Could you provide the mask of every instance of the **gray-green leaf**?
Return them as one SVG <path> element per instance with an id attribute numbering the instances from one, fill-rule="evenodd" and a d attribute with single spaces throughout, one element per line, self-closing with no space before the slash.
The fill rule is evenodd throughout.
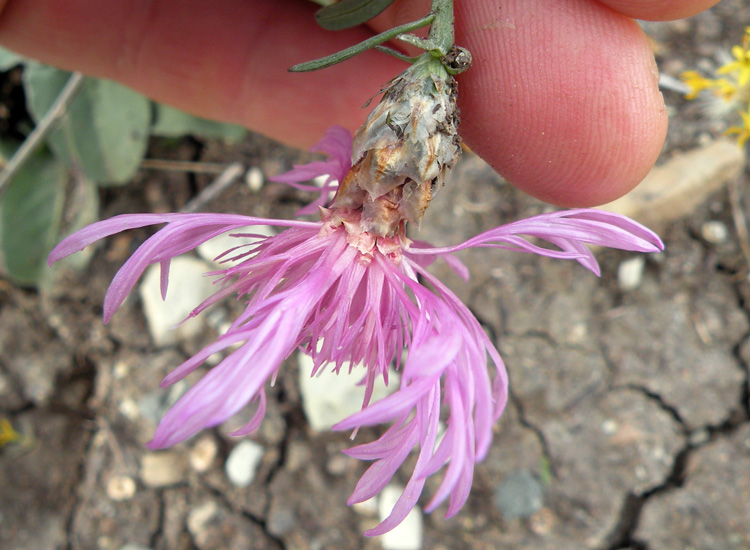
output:
<path id="1" fill-rule="evenodd" d="M 133 177 L 145 153 L 148 141 L 151 112 L 149 100 L 137 93 L 114 82 L 98 79 L 87 79 L 55 130 L 48 137 L 47 142 L 57 156 L 63 159 L 71 166 L 76 166 L 89 178 L 100 183 L 125 183 Z M 24 72 L 24 87 L 27 95 L 29 110 L 37 122 L 45 115 L 69 78 L 69 73 L 37 63 L 28 63 Z"/>
<path id="2" fill-rule="evenodd" d="M 394 0 L 340 0 L 339 2 L 322 8 L 315 15 L 318 24 L 325 29 L 330 30 L 340 30 L 353 27 L 364 23 L 378 15 L 394 2 Z"/>
<path id="3" fill-rule="evenodd" d="M 33 155 L 29 160 L 17 173 L 0 198 L 0 242 L 6 270 L 13 280 L 22 285 L 34 286 L 39 282 L 46 265 L 46 259 L 57 238 L 64 200 L 64 188 L 68 173 L 66 167 L 47 151 L 43 150 Z"/>
<path id="4" fill-rule="evenodd" d="M 17 65 L 21 64 L 25 62 L 25 58 L 11 51 L 4 48 L 0 47 L 0 71 L 6 71 L 12 68 Z"/>

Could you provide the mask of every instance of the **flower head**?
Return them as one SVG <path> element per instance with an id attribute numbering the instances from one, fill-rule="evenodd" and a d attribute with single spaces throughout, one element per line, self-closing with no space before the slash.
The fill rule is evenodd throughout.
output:
<path id="1" fill-rule="evenodd" d="M 427 477 L 445 467 L 443 480 L 427 509 L 450 497 L 449 516 L 455 513 L 467 498 L 475 463 L 486 455 L 492 438 L 492 425 L 502 412 L 507 398 L 507 376 L 499 354 L 469 309 L 425 267 L 434 259 L 468 247 L 495 247 L 575 260 L 598 274 L 598 265 L 585 243 L 648 252 L 662 248 L 659 239 L 645 228 L 618 215 L 596 210 L 573 210 L 546 214 L 493 229 L 456 246 L 444 248 L 414 245 L 400 229 L 394 237 L 375 236 L 362 229 L 362 219 L 351 212 L 324 209 L 322 222 L 282 221 L 227 214 L 151 214 L 118 216 L 89 226 L 59 243 L 49 258 L 54 262 L 100 239 L 127 229 L 165 223 L 165 227 L 145 241 L 117 273 L 105 297 L 104 318 L 109 320 L 149 264 L 159 263 L 163 270 L 163 292 L 167 291 L 169 260 L 222 233 L 230 233 L 249 224 L 287 226 L 280 234 L 228 250 L 221 259 L 229 266 L 214 273 L 219 289 L 193 310 L 195 316 L 224 297 L 234 295 L 245 302 L 245 310 L 218 339 L 176 368 L 161 384 L 167 386 L 186 376 L 216 352 L 232 350 L 175 404 L 160 422 L 150 446 L 156 448 L 171 446 L 228 419 L 253 400 L 259 403 L 252 420 L 233 435 L 247 435 L 259 426 L 266 408 L 265 386 L 274 379 L 284 359 L 300 347 L 314 358 L 314 370 L 329 368 L 339 371 L 346 362 L 364 381 L 363 410 L 333 427 L 342 430 L 390 422 L 391 427 L 377 440 L 346 451 L 353 457 L 375 461 L 362 478 L 348 502 L 364 501 L 381 491 L 414 447 L 420 448 L 415 470 L 391 516 L 367 534 L 381 534 L 399 523 L 415 504 Z M 374 404 L 369 402 L 375 380 L 380 376 L 387 381 L 391 364 L 402 372 L 399 390 Z M 442 406 L 449 407 L 445 435 L 435 448 Z M 528 241 L 524 236 L 541 238 L 558 247 L 553 250 Z M 409 350 L 403 365 L 400 360 L 403 348 Z M 420 276 L 432 286 L 430 290 L 418 281 Z"/>
<path id="2" fill-rule="evenodd" d="M 449 516 L 457 513 L 469 494 L 475 463 L 485 458 L 492 440 L 492 427 L 506 405 L 508 378 L 500 355 L 470 310 L 426 268 L 434 259 L 443 258 L 465 278 L 469 273 L 450 253 L 470 247 L 499 248 L 575 260 L 598 275 L 598 264 L 586 244 L 649 252 L 662 249 L 657 235 L 623 216 L 596 210 L 574 210 L 549 213 L 495 228 L 456 246 L 440 248 L 412 241 L 406 236 L 406 221 L 419 223 L 432 196 L 461 153 L 456 132 L 455 81 L 427 59 L 394 80 L 352 143 L 344 129 L 331 129 L 316 148 L 329 156 L 328 160 L 297 167 L 277 179 L 296 186 L 318 175 L 327 178 L 316 204 L 325 204 L 332 190 L 337 192 L 329 208 L 320 207 L 321 222 L 283 221 L 228 214 L 147 214 L 123 215 L 94 224 L 66 238 L 50 254 L 51 263 L 115 233 L 137 227 L 166 224 L 138 248 L 117 273 L 105 297 L 104 318 L 108 322 L 149 264 L 161 264 L 162 292 L 166 295 L 170 260 L 223 233 L 243 238 L 238 229 L 258 224 L 287 227 L 282 233 L 229 249 L 218 258 L 227 266 L 210 274 L 216 278 L 217 292 L 191 311 L 193 317 L 224 297 L 235 296 L 244 303 L 244 310 L 221 336 L 171 372 L 161 384 L 167 386 L 189 374 L 217 352 L 227 353 L 163 417 L 149 445 L 156 449 L 179 443 L 203 429 L 220 424 L 255 400 L 258 406 L 250 422 L 233 435 L 247 435 L 259 427 L 266 409 L 265 386 L 273 382 L 284 360 L 298 348 L 313 357 L 313 373 L 329 367 L 339 373 L 345 363 L 364 383 L 362 410 L 333 426 L 338 430 L 356 430 L 362 426 L 390 424 L 382 437 L 347 450 L 354 457 L 373 462 L 355 488 L 348 503 L 362 502 L 380 492 L 414 448 L 419 452 L 412 476 L 388 518 L 365 534 L 379 535 L 395 527 L 416 504 L 427 478 L 443 469 L 442 481 L 426 508 L 430 511 L 447 499 Z M 390 368 L 401 371 L 399 390 L 371 404 L 374 381 L 382 377 L 387 384 Z M 442 421 L 446 426 L 441 440 L 437 440 Z"/>

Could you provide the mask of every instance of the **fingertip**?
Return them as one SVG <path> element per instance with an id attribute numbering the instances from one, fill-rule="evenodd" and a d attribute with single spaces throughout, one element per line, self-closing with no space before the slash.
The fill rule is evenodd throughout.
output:
<path id="1" fill-rule="evenodd" d="M 665 21 L 691 17 L 717 4 L 721 0 L 597 0 L 603 4 L 625 15 L 638 19 L 657 21 Z"/>
<path id="2" fill-rule="evenodd" d="M 514 185 L 542 200 L 563 206 L 592 206 L 613 200 L 636 186 L 648 172 L 662 148 L 666 132 L 666 111 L 658 86 L 658 75 L 648 41 L 636 23 L 602 6 L 577 0 L 508 0 L 501 5 L 490 0 L 469 10 L 457 10 L 458 42 L 472 50 L 474 64 L 460 79 L 461 132 L 469 145 Z"/>

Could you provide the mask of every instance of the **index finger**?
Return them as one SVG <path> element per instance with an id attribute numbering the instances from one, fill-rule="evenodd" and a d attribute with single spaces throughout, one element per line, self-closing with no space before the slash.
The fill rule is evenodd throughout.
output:
<path id="1" fill-rule="evenodd" d="M 257 132 L 295 146 L 307 147 L 318 140 L 328 126 L 335 123 L 354 129 L 367 117 L 362 105 L 406 66 L 402 62 L 376 52 L 367 52 L 353 61 L 314 73 L 293 74 L 286 71 L 291 65 L 333 53 L 372 36 L 366 27 L 332 33 L 319 28 L 314 21 L 315 4 L 298 0 L 223 0 L 215 3 L 202 0 L 137 0 L 119 1 L 83 0 L 28 0 L 6 3 L 0 15 L 0 43 L 13 50 L 52 65 L 122 82 L 150 97 L 204 117 L 243 124 Z"/>

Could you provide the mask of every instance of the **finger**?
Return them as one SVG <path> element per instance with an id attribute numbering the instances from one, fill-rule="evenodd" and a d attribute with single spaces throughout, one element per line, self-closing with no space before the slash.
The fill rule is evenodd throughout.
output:
<path id="1" fill-rule="evenodd" d="M 151 97 L 206 117 L 241 123 L 265 135 L 304 148 L 318 140 L 327 126 L 336 123 L 355 129 L 367 117 L 362 105 L 406 66 L 400 61 L 371 51 L 346 63 L 315 73 L 293 74 L 286 71 L 291 65 L 333 53 L 371 36 L 371 32 L 364 28 L 332 33 L 321 29 L 314 22 L 315 6 L 309 2 L 272 0 L 224 0 L 220 2 L 140 0 L 102 2 L 98 0 L 29 0 L 8 3 L 0 14 L 0 44 L 53 65 L 123 82 Z"/>
<path id="2" fill-rule="evenodd" d="M 637 19 L 660 21 L 665 21 L 689 17 L 701 12 L 717 4 L 720 0 L 597 0 L 619 12 Z"/>
<path id="3" fill-rule="evenodd" d="M 584 206 L 600 204 L 617 198 L 639 183 L 653 165 L 665 140 L 667 116 L 658 86 L 658 74 L 648 41 L 635 22 L 594 2 L 573 0 L 487 0 L 473 3 L 471 10 L 457 4 L 457 42 L 472 51 L 475 64 L 459 77 L 459 103 L 462 115 L 461 133 L 472 148 L 515 185 L 543 200 L 565 206 Z"/>

